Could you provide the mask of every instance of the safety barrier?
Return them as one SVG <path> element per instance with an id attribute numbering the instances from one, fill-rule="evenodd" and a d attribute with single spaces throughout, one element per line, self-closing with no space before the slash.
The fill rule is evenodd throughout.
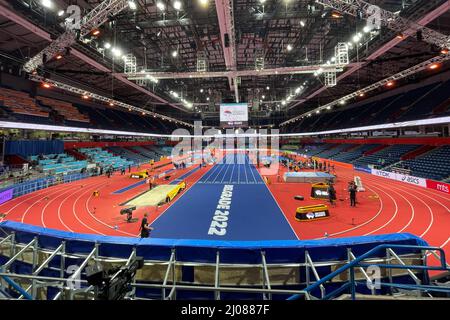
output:
<path id="1" fill-rule="evenodd" d="M 399 234 L 333 239 L 296 241 L 237 241 L 233 242 L 200 240 L 147 239 L 75 234 L 7 221 L 0 224 L 0 277 L 7 277 L 10 281 L 3 284 L 3 289 L 16 298 L 26 298 L 27 293 L 33 299 L 81 299 L 92 297 L 93 288 L 88 285 L 84 271 L 88 264 L 95 262 L 105 267 L 128 263 L 140 255 L 145 261 L 144 268 L 139 271 L 133 284 L 133 298 L 141 299 L 285 299 L 295 294 L 299 294 L 331 273 L 380 245 L 401 245 L 405 247 L 396 251 L 396 256 L 386 257 L 384 253 L 372 253 L 367 264 L 399 264 L 397 258 L 406 263 L 426 266 L 426 254 L 421 248 L 428 246 L 425 241 L 411 234 Z M 419 280 L 422 285 L 430 285 L 427 272 L 403 269 L 382 277 L 390 283 L 413 285 Z M 341 273 L 340 279 L 320 285 L 318 291 L 311 290 L 311 294 L 324 298 L 348 281 L 348 277 Z M 374 291 L 364 286 L 358 286 L 355 290 L 359 293 L 387 294 L 389 290 L 382 288 Z M 355 272 L 355 280 L 365 280 L 369 279 L 367 266 L 361 266 Z M 16 284 L 22 288 L 17 291 Z"/>
<path id="2" fill-rule="evenodd" d="M 85 174 L 77 173 L 76 174 L 58 175 L 47 176 L 45 177 L 16 184 L 10 187 L 0 190 L 0 204 L 8 200 L 33 192 L 50 187 L 51 186 L 63 183 L 67 183 L 80 180 L 89 177 L 90 175 L 86 173 Z"/>

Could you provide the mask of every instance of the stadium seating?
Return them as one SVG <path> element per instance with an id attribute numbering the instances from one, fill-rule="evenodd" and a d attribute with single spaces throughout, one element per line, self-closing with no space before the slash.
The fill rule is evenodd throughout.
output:
<path id="1" fill-rule="evenodd" d="M 79 151 L 87 156 L 90 160 L 94 162 L 98 165 L 103 167 L 107 167 L 112 166 L 115 170 L 123 167 L 127 167 L 134 164 L 133 162 L 125 159 L 119 156 L 115 156 L 109 152 L 100 148 L 80 148 Z"/>
<path id="2" fill-rule="evenodd" d="M 346 162 L 351 162 L 363 156 L 364 153 L 379 146 L 380 145 L 374 144 L 363 144 L 355 147 L 350 150 L 341 152 L 330 158 L 337 161 Z"/>
<path id="3" fill-rule="evenodd" d="M 120 156 L 136 164 L 139 164 L 144 163 L 149 161 L 149 158 L 146 157 L 139 153 L 135 152 L 123 147 L 107 147 L 106 149 L 115 155 Z"/>
<path id="4" fill-rule="evenodd" d="M 62 101 L 44 97 L 40 96 L 37 96 L 36 99 L 40 104 L 47 106 L 51 108 L 66 119 L 72 121 L 89 123 L 90 119 L 86 115 L 79 112 L 79 110 L 70 103 Z"/>
<path id="5" fill-rule="evenodd" d="M 358 166 L 365 167 L 370 165 L 375 166 L 380 169 L 391 165 L 395 163 L 400 161 L 401 156 L 421 146 L 417 145 L 393 145 L 379 151 L 369 155 L 360 158 L 352 162 L 354 164 Z"/>
<path id="6" fill-rule="evenodd" d="M 32 116 L 48 118 L 49 116 L 49 112 L 44 110 L 36 104 L 35 99 L 31 98 L 28 94 L 23 92 L 9 89 L 5 88 L 0 88 L 0 101 L 3 106 L 6 107 L 16 114 L 32 115 Z"/>
<path id="7" fill-rule="evenodd" d="M 64 153 L 62 154 L 52 154 L 37 156 L 30 156 L 29 160 L 36 163 L 39 170 L 47 174 L 67 174 L 72 173 L 79 172 L 87 167 L 88 163 L 87 161 L 78 161 L 73 157 Z"/>
<path id="8" fill-rule="evenodd" d="M 427 178 L 437 180 L 447 180 L 450 176 L 450 146 L 444 146 L 432 150 L 429 152 L 421 155 L 414 159 L 402 161 L 394 166 L 387 169 L 393 171 L 397 168 L 402 168 L 410 170 L 411 175 L 419 177 Z"/>
<path id="9" fill-rule="evenodd" d="M 450 80 L 443 82 L 438 82 L 415 89 L 411 90 L 406 93 L 401 93 L 379 100 L 360 105 L 355 108 L 351 105 L 344 109 L 341 108 L 333 112 L 322 113 L 321 115 L 317 116 L 306 117 L 292 125 L 282 128 L 288 132 L 305 132 L 322 131 L 317 128 L 338 129 L 387 123 L 444 116 L 450 114 L 450 108 L 444 103 L 450 99 Z"/>

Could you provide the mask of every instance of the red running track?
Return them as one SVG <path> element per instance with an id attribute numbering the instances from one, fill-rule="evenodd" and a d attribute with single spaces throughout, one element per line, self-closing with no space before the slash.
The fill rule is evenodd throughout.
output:
<path id="1" fill-rule="evenodd" d="M 324 220 L 309 222 L 299 222 L 295 220 L 295 211 L 298 206 L 323 203 L 323 201 L 309 199 L 310 188 L 309 184 L 291 183 L 275 183 L 275 176 L 271 177 L 269 188 L 299 239 L 321 239 L 327 233 L 329 237 L 342 237 L 407 232 L 423 237 L 430 245 L 442 247 L 450 257 L 450 196 L 439 192 L 344 168 L 336 167 L 338 179 L 336 186 L 338 200 L 336 206 L 330 209 L 331 218 Z M 52 187 L 19 197 L 0 205 L 0 212 L 6 214 L 6 219 L 56 229 L 81 233 L 122 236 L 137 236 L 139 232 L 139 223 L 126 223 L 125 218 L 119 214 L 120 204 L 146 190 L 149 186 L 143 185 L 119 194 L 111 193 L 137 181 L 117 173 L 111 178 L 100 176 Z M 356 209 L 350 207 L 346 188 L 347 182 L 353 179 L 354 175 L 360 175 L 367 191 L 358 194 Z M 140 208 L 134 212 L 134 217 L 141 219 L 144 213 L 148 211 L 150 223 L 162 215 L 172 203 L 158 208 Z M 196 171 L 186 179 L 188 190 L 210 167 Z M 193 169 L 176 170 L 171 177 L 171 181 Z M 293 197 L 299 194 L 305 196 L 305 201 L 296 201 Z M 100 197 L 92 197 L 93 190 L 100 191 Z M 438 261 L 433 257 L 430 262 L 434 264 Z M 169 169 L 171 164 L 163 169 Z"/>
<path id="2" fill-rule="evenodd" d="M 337 179 L 336 188 L 338 200 L 335 207 L 330 207 L 331 218 L 312 222 L 299 222 L 295 220 L 296 207 L 317 204 L 326 203 L 326 201 L 310 199 L 310 188 L 309 184 L 293 183 L 270 183 L 269 188 L 279 204 L 288 220 L 300 239 L 320 239 L 324 237 L 326 232 L 328 237 L 345 237 L 405 232 L 414 234 L 423 238 L 431 245 L 441 247 L 446 251 L 447 261 L 449 261 L 450 251 L 450 196 L 440 192 L 352 170 L 353 169 L 336 168 Z M 358 193 L 356 208 L 350 206 L 348 192 L 346 188 L 348 181 L 352 180 L 355 175 L 360 176 L 366 191 Z M 305 195 L 305 201 L 294 200 L 294 195 Z M 433 257 L 430 262 L 437 265 L 437 260 Z M 284 168 L 279 174 L 282 176 Z M 271 177 L 274 182 L 276 177 Z"/>

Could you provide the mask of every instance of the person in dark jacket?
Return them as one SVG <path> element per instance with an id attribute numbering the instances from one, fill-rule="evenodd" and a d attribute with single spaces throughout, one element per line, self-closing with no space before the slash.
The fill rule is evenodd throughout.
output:
<path id="1" fill-rule="evenodd" d="M 149 216 L 147 215 L 149 214 L 145 213 L 143 218 L 141 222 L 140 233 L 141 238 L 148 238 L 150 234 L 150 233 L 154 228 L 149 225 L 147 217 Z"/>
<path id="2" fill-rule="evenodd" d="M 357 186 L 356 186 L 353 181 L 351 184 L 350 182 L 349 188 L 350 202 L 350 206 L 355 207 L 356 207 L 356 200 Z"/>

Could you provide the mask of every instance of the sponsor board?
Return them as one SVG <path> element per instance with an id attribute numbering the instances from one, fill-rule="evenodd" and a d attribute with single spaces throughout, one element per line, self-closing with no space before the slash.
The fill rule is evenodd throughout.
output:
<path id="1" fill-rule="evenodd" d="M 393 173 L 395 172 L 390 172 L 374 169 L 372 169 L 372 174 L 378 176 L 379 176 L 393 180 L 395 180 L 406 183 L 426 188 L 427 187 L 427 183 L 426 179 L 421 178 L 403 174 Z"/>
<path id="2" fill-rule="evenodd" d="M 326 215 L 328 214 L 324 211 L 320 211 L 318 212 L 309 212 L 306 214 L 306 218 L 310 220 L 313 219 L 324 217 L 328 216 Z"/>
<path id="3" fill-rule="evenodd" d="M 362 167 L 354 166 L 354 168 L 357 172 L 358 171 L 369 173 L 372 173 L 372 169 L 371 169 L 367 167 Z"/>
<path id="4" fill-rule="evenodd" d="M 450 184 L 442 182 L 431 180 L 426 180 L 426 184 L 427 188 L 439 191 L 445 193 L 450 194 Z"/>
<path id="5" fill-rule="evenodd" d="M 1 204 L 7 201 L 12 199 L 13 197 L 13 188 L 12 188 L 10 189 L 9 189 L 0 193 L 0 204 Z"/>

